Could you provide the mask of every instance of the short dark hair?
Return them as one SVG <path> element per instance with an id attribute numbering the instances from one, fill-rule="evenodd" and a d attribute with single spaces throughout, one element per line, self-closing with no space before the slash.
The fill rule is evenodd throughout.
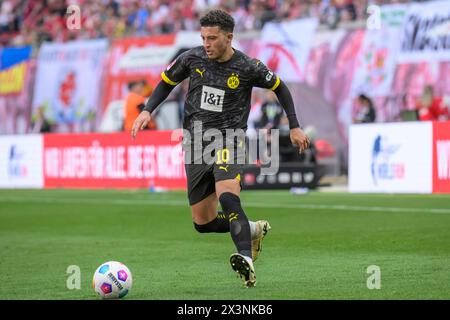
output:
<path id="1" fill-rule="evenodd" d="M 370 107 L 373 107 L 373 101 L 365 94 L 359 94 L 358 98 L 361 100 L 365 101 Z"/>
<path id="2" fill-rule="evenodd" d="M 128 88 L 128 90 L 132 90 L 133 88 L 137 83 L 136 81 L 130 81 L 127 86 Z"/>
<path id="3" fill-rule="evenodd" d="M 140 80 L 138 80 L 130 81 L 127 86 L 128 86 L 128 90 L 132 90 L 136 85 L 141 85 L 146 86 L 144 85 L 148 84 L 146 80 L 144 79 Z"/>
<path id="4" fill-rule="evenodd" d="M 216 9 L 217 10 L 212 10 L 210 11 L 200 19 L 200 24 L 202 27 L 206 27 L 217 26 L 222 30 L 224 31 L 233 33 L 234 28 L 235 24 L 234 20 L 232 16 L 226 12 L 222 10 Z"/>

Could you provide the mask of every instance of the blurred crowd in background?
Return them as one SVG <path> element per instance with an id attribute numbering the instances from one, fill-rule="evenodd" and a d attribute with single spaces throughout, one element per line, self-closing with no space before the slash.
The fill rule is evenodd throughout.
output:
<path id="1" fill-rule="evenodd" d="M 32 0 L 3 0 L 0 5 L 0 44 L 5 46 L 32 45 L 37 48 L 44 41 L 62 42 L 78 39 L 88 39 L 103 38 L 116 39 L 132 36 L 144 36 L 176 32 L 182 30 L 195 30 L 199 28 L 198 19 L 204 12 L 212 8 L 222 8 L 231 13 L 236 22 L 235 32 L 261 29 L 267 21 L 282 21 L 301 18 L 312 17 L 318 18 L 322 24 L 334 28 L 341 22 L 365 19 L 367 15 L 367 7 L 372 4 L 380 5 L 384 4 L 412 2 L 411 0 L 253 0 Z M 81 10 L 81 30 L 70 30 L 66 27 L 67 9 L 69 5 L 78 5 Z"/>
<path id="2" fill-rule="evenodd" d="M 337 172 L 346 172 L 349 128 L 351 124 L 408 121 L 450 121 L 450 93 L 449 89 L 450 53 L 447 44 L 450 0 L 437 1 L 417 0 L 129 0 L 0 0 L 0 134 L 13 134 L 59 132 L 63 133 L 129 131 L 160 78 L 160 71 L 183 50 L 187 50 L 197 38 L 200 17 L 211 9 L 220 8 L 230 13 L 236 22 L 235 34 L 241 50 L 261 60 L 289 84 L 303 128 L 312 142 L 309 150 L 300 156 L 290 141 L 288 120 L 274 93 L 259 89 L 253 91 L 247 132 L 250 139 L 260 139 L 259 132 L 267 132 L 262 138 L 270 144 L 270 130 L 278 129 L 281 162 L 304 161 L 314 163 L 328 158 Z M 166 98 L 164 108 L 157 108 L 146 130 L 171 130 L 183 124 L 184 99 L 190 82 L 184 81 Z M 374 14 L 370 5 L 397 5 L 380 7 L 379 14 L 384 24 L 376 33 L 367 25 Z M 167 46 L 175 51 L 165 56 L 159 53 L 151 64 L 147 49 L 154 46 Z M 70 9 L 79 8 L 79 20 Z M 74 29 L 68 26 L 74 20 L 80 24 Z M 271 40 L 285 39 L 273 47 Z M 269 39 L 264 39 L 265 30 L 271 30 Z M 183 43 L 178 43 L 177 34 L 182 34 Z"/>

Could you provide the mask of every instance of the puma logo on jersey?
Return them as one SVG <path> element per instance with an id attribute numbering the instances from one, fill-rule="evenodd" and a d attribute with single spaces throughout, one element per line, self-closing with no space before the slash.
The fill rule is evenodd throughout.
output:
<path id="1" fill-rule="evenodd" d="M 203 79 L 203 74 L 206 70 L 207 69 L 203 69 L 203 71 L 201 71 L 197 68 L 196 67 L 195 71 L 200 74 L 200 75 Z"/>
<path id="2" fill-rule="evenodd" d="M 220 171 L 221 170 L 225 170 L 224 171 L 228 172 L 228 166 L 224 167 L 225 166 L 219 166 Z"/>

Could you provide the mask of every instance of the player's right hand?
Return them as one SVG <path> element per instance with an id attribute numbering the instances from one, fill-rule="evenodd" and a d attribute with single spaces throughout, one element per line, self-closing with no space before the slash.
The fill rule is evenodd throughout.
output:
<path id="1" fill-rule="evenodd" d="M 131 135 L 133 139 L 135 138 L 139 130 L 142 130 L 146 128 L 151 118 L 150 112 L 143 110 L 136 119 L 133 125 L 133 127 L 131 131 Z"/>
<path id="2" fill-rule="evenodd" d="M 292 144 L 298 147 L 299 149 L 299 153 L 301 153 L 306 150 L 309 146 L 310 145 L 310 141 L 309 137 L 305 134 L 303 130 L 298 127 L 290 130 L 290 136 Z"/>

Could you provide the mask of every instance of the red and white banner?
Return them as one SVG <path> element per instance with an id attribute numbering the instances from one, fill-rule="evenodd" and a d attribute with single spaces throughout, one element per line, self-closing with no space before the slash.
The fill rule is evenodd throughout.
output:
<path id="1" fill-rule="evenodd" d="M 44 107 L 45 117 L 59 125 L 76 124 L 85 125 L 97 110 L 99 101 L 100 91 L 95 89 L 100 87 L 104 55 L 106 55 L 108 43 L 105 39 L 96 39 L 98 40 L 74 41 L 63 43 L 43 43 L 39 53 L 33 99 L 33 110 Z"/>
<path id="2" fill-rule="evenodd" d="M 390 94 L 392 79 L 395 71 L 397 54 L 400 46 L 400 40 L 403 22 L 407 11 L 408 6 L 403 4 L 396 4 L 392 5 L 381 6 L 381 28 L 366 30 L 362 46 L 357 56 L 357 65 L 352 85 L 352 95 L 356 96 L 359 94 L 364 93 L 372 97 L 385 96 Z"/>
<path id="3" fill-rule="evenodd" d="M 16 135 L 0 136 L 0 188 L 153 188 L 163 190 L 187 189 L 181 140 L 175 131 L 142 131 L 136 140 L 132 140 L 128 133 L 96 134 L 68 134 Z M 396 123 L 355 125 L 351 126 L 350 135 L 349 188 L 351 192 L 444 193 L 450 193 L 450 122 L 413 122 L 409 123 Z"/>
<path id="4" fill-rule="evenodd" d="M 331 66 L 335 55 L 340 45 L 346 34 L 346 32 L 342 29 L 338 29 L 334 30 L 329 30 L 315 33 L 314 35 L 313 42 L 307 62 L 306 67 L 305 82 L 309 85 L 323 92 L 326 98 L 330 98 L 326 93 L 328 92 L 327 87 L 329 87 L 328 80 L 333 69 Z"/>
<path id="5" fill-rule="evenodd" d="M 436 122 L 433 126 L 433 193 L 450 193 L 450 122 Z"/>
<path id="6" fill-rule="evenodd" d="M 175 34 L 165 35 L 141 38 L 131 38 L 114 41 L 110 50 L 105 69 L 105 79 L 103 91 L 103 101 L 102 105 L 104 109 L 113 101 L 124 99 L 128 91 L 127 84 L 131 81 L 141 80 L 145 79 L 154 88 L 159 81 L 161 73 L 167 65 L 172 56 L 176 54 L 177 49 L 175 45 L 176 38 Z"/>
<path id="7" fill-rule="evenodd" d="M 348 32 L 343 38 L 342 41 L 337 50 L 333 59 L 334 63 L 331 68 L 328 85 L 325 92 L 325 97 L 336 107 L 337 121 L 338 121 L 340 134 L 344 141 L 348 139 L 348 128 L 352 122 L 352 107 L 351 88 L 354 75 L 358 67 L 356 57 L 360 51 L 364 40 L 365 30 L 356 30 Z"/>
<path id="8" fill-rule="evenodd" d="M 49 134 L 44 136 L 44 152 L 43 160 L 44 188 L 148 188 L 152 187 L 162 189 L 186 189 L 186 181 L 182 149 L 181 144 L 176 141 L 171 141 L 172 131 L 145 131 L 139 133 L 138 137 L 134 142 L 128 133 L 96 134 Z"/>
<path id="9" fill-rule="evenodd" d="M 305 81 L 305 68 L 312 44 L 314 33 L 318 24 L 318 19 L 302 19 L 279 23 L 274 23 L 270 22 L 265 24 L 261 36 L 262 47 L 259 56 L 260 60 L 270 69 L 277 73 L 283 81 L 296 83 Z"/>

